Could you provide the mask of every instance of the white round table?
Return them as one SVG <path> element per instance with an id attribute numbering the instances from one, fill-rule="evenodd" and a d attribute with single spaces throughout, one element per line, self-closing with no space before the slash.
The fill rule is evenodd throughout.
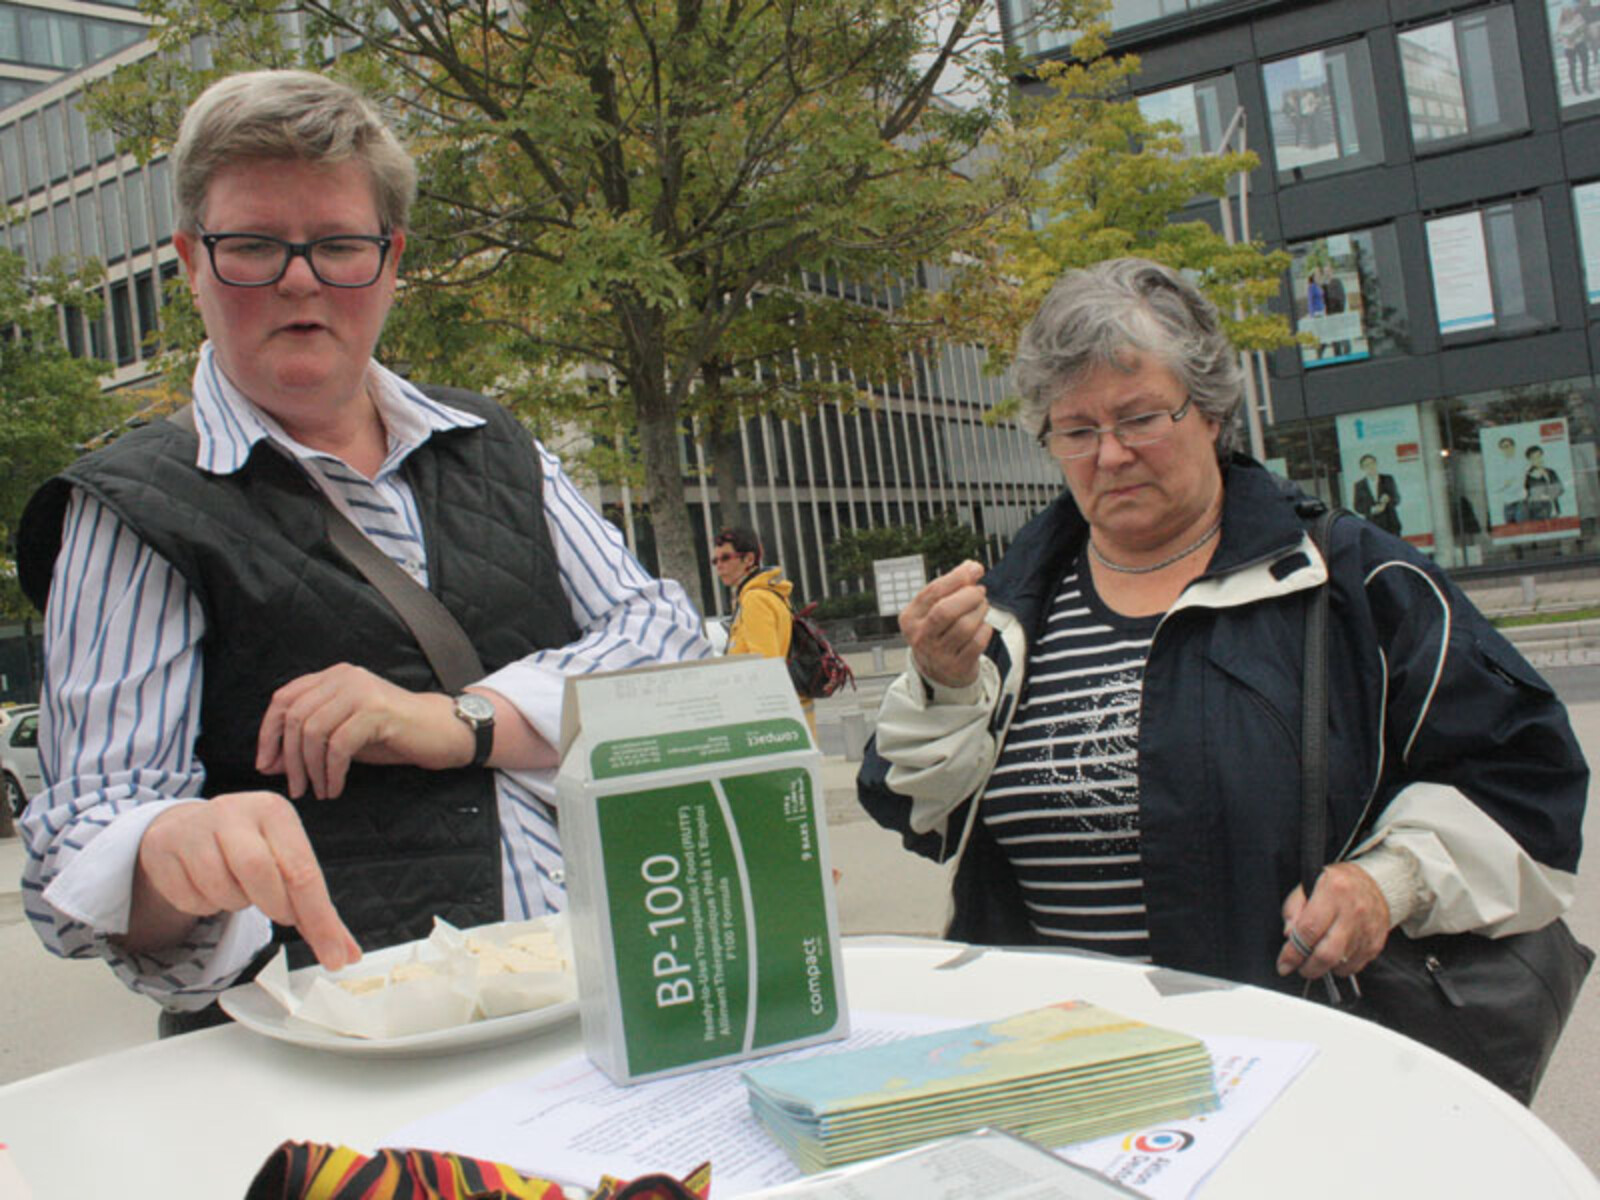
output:
<path id="1" fill-rule="evenodd" d="M 1600 1183 L 1570 1149 L 1527 1109 L 1469 1071 L 1409 1040 L 1333 1010 L 1275 994 L 1109 960 L 1057 954 L 973 949 L 922 940 L 858 939 L 845 942 L 846 982 L 852 1009 L 992 1019 L 1065 999 L 1085 999 L 1145 1020 L 1197 1034 L 1232 1034 L 1315 1043 L 1320 1051 L 1203 1186 L 1203 1200 L 1292 1195 L 1298 1200 L 1365 1198 L 1600 1198 Z M 411 1121 L 555 1065 L 581 1048 L 575 1020 L 515 1044 L 412 1059 L 343 1056 L 287 1045 L 234 1026 L 174 1038 L 91 1060 L 0 1088 L 0 1135 L 37 1200 L 218 1200 L 240 1196 L 268 1154 L 284 1139 L 313 1140 L 373 1151 L 387 1134 Z"/>

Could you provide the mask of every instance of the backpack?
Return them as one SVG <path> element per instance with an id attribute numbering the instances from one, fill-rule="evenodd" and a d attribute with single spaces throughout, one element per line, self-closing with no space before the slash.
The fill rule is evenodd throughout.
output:
<path id="1" fill-rule="evenodd" d="M 792 621 L 791 640 L 786 662 L 793 687 L 802 698 L 815 699 L 831 696 L 848 681 L 853 689 L 855 685 L 852 669 L 831 645 L 820 627 L 808 614 L 816 607 L 813 603 L 797 612 L 790 606 Z"/>

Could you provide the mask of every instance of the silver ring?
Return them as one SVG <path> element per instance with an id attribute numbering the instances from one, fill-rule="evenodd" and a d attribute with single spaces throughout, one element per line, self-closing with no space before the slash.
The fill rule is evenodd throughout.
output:
<path id="1" fill-rule="evenodd" d="M 1313 953 L 1313 946 L 1307 943 L 1296 928 L 1291 925 L 1287 934 L 1289 942 L 1304 958 L 1310 958 Z"/>

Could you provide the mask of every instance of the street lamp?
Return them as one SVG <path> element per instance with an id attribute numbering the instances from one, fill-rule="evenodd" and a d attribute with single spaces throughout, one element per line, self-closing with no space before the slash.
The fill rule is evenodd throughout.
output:
<path id="1" fill-rule="evenodd" d="M 1272 418 L 1270 382 L 1263 352 L 1258 351 L 1240 351 L 1240 363 L 1243 370 L 1247 425 L 1252 455 L 1259 461 L 1265 458 L 1262 411 Z M 1225 242 L 1231 246 L 1241 239 L 1247 243 L 1250 239 L 1248 200 L 1249 190 L 1248 171 L 1241 170 L 1238 174 L 1241 230 L 1236 238 L 1231 204 L 1225 190 L 1220 200 L 1222 230 Z M 1245 109 L 1241 106 L 1236 108 L 1230 121 L 1210 153 L 1218 155 L 1234 151 L 1244 153 L 1247 149 Z M 1245 316 L 1242 303 L 1236 300 L 1234 316 L 1240 320 Z"/>

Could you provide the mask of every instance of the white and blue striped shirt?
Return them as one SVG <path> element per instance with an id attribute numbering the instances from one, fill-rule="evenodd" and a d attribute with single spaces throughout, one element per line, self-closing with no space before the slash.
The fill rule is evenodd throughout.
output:
<path id="1" fill-rule="evenodd" d="M 68 957 L 104 956 L 127 985 L 174 1008 L 200 1008 L 230 983 L 267 941 L 271 925 L 257 909 L 201 920 L 186 943 L 160 955 L 129 955 L 109 939 L 125 931 L 138 843 L 150 821 L 169 806 L 202 796 L 205 771 L 194 755 L 200 709 L 203 614 L 185 579 L 94 498 L 77 491 L 67 510 L 45 626 L 45 684 L 40 726 L 41 767 L 49 787 L 31 803 L 22 823 L 28 854 L 22 885 L 26 912 L 48 949 Z M 708 656 L 699 616 L 677 582 L 653 579 L 627 550 L 617 529 L 594 512 L 546 449 L 537 446 L 543 471 L 543 505 L 560 570 L 560 579 L 581 636 L 567 647 L 533 653 L 481 682 L 507 698 L 548 742 L 559 745 L 562 691 L 567 675 Z M 336 458 L 298 444 L 223 377 L 207 345 L 195 373 L 194 404 L 200 470 L 223 475 L 242 468 L 256 442 L 268 437 L 289 451 L 335 505 L 420 583 L 428 584 L 422 525 L 400 465 L 433 431 L 483 424 L 480 418 L 432 400 L 374 362 L 368 376 L 388 437 L 387 459 L 371 481 Z M 553 809 L 553 770 L 496 771 L 506 918 L 520 919 L 563 907 L 564 888 Z"/>

